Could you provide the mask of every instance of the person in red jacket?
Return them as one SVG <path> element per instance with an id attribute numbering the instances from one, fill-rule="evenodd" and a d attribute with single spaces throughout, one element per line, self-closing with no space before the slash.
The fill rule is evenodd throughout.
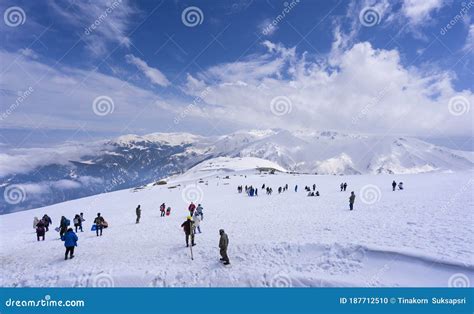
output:
<path id="1" fill-rule="evenodd" d="M 190 216 L 192 217 L 194 213 L 194 211 L 196 208 L 196 206 L 195 205 L 192 201 L 188 208 L 189 212 L 190 212 Z"/>

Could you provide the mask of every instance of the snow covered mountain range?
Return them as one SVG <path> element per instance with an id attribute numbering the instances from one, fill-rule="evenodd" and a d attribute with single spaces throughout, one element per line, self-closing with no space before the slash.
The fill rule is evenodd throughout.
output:
<path id="1" fill-rule="evenodd" d="M 28 149 L 14 150 L 5 154 L 0 154 L 0 193 L 5 196 L 0 200 L 0 212 L 5 213 L 37 207 L 100 193 L 143 185 L 185 171 L 206 160 L 218 157 L 255 157 L 272 161 L 288 171 L 329 175 L 380 174 L 409 174 L 436 171 L 461 171 L 473 168 L 474 153 L 454 150 L 434 145 L 414 138 L 347 134 L 330 131 L 290 131 L 279 129 L 240 131 L 228 135 L 207 137 L 183 133 L 155 133 L 142 136 L 134 135 L 125 135 L 112 140 L 83 144 L 69 144 L 47 149 Z"/>

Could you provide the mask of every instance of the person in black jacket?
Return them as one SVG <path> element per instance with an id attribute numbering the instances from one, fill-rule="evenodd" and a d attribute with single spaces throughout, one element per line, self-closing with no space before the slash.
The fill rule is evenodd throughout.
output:
<path id="1" fill-rule="evenodd" d="M 182 226 L 184 233 L 185 231 L 186 246 L 189 247 L 189 237 L 191 237 L 191 245 L 193 246 L 195 245 L 194 240 L 194 223 L 191 216 L 188 216 L 186 221 L 182 223 L 181 228 Z"/>
<path id="2" fill-rule="evenodd" d="M 52 219 L 46 214 L 45 214 L 42 219 L 45 225 L 45 230 L 46 232 L 49 231 L 49 225 L 52 224 Z"/>
<path id="3" fill-rule="evenodd" d="M 396 180 L 395 182 L 394 180 L 392 183 L 392 191 L 395 191 L 397 184 Z"/>

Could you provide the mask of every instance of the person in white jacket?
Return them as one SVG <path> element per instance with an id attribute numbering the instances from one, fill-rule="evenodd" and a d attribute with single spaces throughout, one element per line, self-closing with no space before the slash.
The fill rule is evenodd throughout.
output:
<path id="1" fill-rule="evenodd" d="M 198 233 L 202 233 L 200 228 L 201 218 L 200 214 L 195 211 L 193 215 L 193 219 L 194 223 L 195 233 L 200 232 Z"/>

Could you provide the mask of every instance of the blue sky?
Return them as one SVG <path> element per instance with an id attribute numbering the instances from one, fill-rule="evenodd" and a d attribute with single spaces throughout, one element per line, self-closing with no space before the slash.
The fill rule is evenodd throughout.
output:
<path id="1" fill-rule="evenodd" d="M 213 1 L 88 1 L 47 0 L 41 1 L 3 1 L 0 6 L 3 17 L 0 27 L 0 128 L 4 130 L 0 141 L 7 145 L 27 146 L 40 141 L 39 137 L 61 140 L 110 136 L 130 133 L 173 132 L 187 131 L 205 135 L 225 133 L 240 129 L 268 127 L 326 129 L 366 133 L 399 134 L 438 138 L 453 137 L 472 138 L 472 110 L 474 83 L 474 1 L 407 0 L 403 1 L 273 1 L 267 0 Z"/>

